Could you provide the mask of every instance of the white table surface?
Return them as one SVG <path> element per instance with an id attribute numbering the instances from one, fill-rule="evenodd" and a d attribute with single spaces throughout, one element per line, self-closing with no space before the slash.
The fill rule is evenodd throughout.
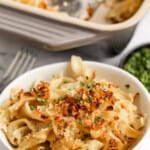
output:
<path id="1" fill-rule="evenodd" d="M 87 59 L 103 62 L 117 66 L 124 55 L 130 51 L 136 46 L 146 43 L 150 43 L 150 10 L 141 22 L 140 22 L 132 39 L 128 45 L 120 55 L 114 56 L 112 52 L 111 54 L 110 51 L 107 51 L 103 52 L 100 47 L 98 43 L 89 46 L 85 46 L 81 48 L 78 48 L 71 50 L 63 52 L 56 52 L 58 53 L 51 52 L 41 49 L 34 48 L 34 50 L 33 50 L 37 55 L 37 61 L 35 65 L 35 67 L 37 67 L 43 65 L 62 61 L 66 61 L 69 60 L 70 56 L 73 54 L 79 55 Z M 0 76 L 1 76 L 9 65 L 14 56 L 17 51 L 23 47 L 30 47 L 29 43 L 23 40 L 18 37 L 13 36 L 8 33 L 4 32 L 0 30 Z M 147 142 L 141 150 L 149 150 L 150 148 L 150 147 L 147 140 Z M 1 143 L 0 144 L 0 150 L 6 150 Z M 94 49 L 94 54 L 93 52 Z"/>

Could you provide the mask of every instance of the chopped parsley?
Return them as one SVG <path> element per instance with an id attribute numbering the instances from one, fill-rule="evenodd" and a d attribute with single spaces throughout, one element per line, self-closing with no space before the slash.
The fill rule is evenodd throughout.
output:
<path id="1" fill-rule="evenodd" d="M 84 82 L 80 81 L 80 85 L 83 86 L 85 85 Z"/>
<path id="2" fill-rule="evenodd" d="M 94 121 L 94 125 L 95 123 L 97 125 L 102 118 L 102 116 L 100 115 L 96 117 Z"/>
<path id="3" fill-rule="evenodd" d="M 37 107 L 32 105 L 30 105 L 30 107 L 32 111 L 37 110 Z"/>
<path id="4" fill-rule="evenodd" d="M 48 128 L 52 128 L 52 124 L 51 123 L 48 127 Z"/>
<path id="5" fill-rule="evenodd" d="M 99 121 L 95 119 L 94 121 L 94 125 L 95 123 L 97 125 Z"/>
<path id="6" fill-rule="evenodd" d="M 130 84 L 126 84 L 125 86 L 127 89 L 130 88 Z"/>
<path id="7" fill-rule="evenodd" d="M 61 96 L 56 100 L 61 101 L 65 99 L 65 96 Z"/>
<path id="8" fill-rule="evenodd" d="M 41 105 L 46 105 L 47 103 L 46 99 L 42 99 L 39 101 L 43 104 Z"/>
<path id="9" fill-rule="evenodd" d="M 75 99 L 77 102 L 81 102 L 79 101 L 81 100 L 79 96 L 76 96 Z"/>
<path id="10" fill-rule="evenodd" d="M 104 100 L 106 101 L 107 100 L 107 96 L 104 96 Z"/>
<path id="11" fill-rule="evenodd" d="M 35 99 L 37 102 L 39 100 L 37 96 L 36 95 Z"/>
<path id="12" fill-rule="evenodd" d="M 87 103 L 91 103 L 91 99 L 88 95 L 88 98 L 86 100 Z"/>
<path id="13" fill-rule="evenodd" d="M 69 83 L 69 82 L 65 80 L 65 81 L 62 82 L 65 84 Z"/>
<path id="14" fill-rule="evenodd" d="M 49 147 L 45 147 L 45 149 L 43 150 L 51 150 L 51 148 Z"/>
<path id="15" fill-rule="evenodd" d="M 90 88 L 96 84 L 95 82 L 87 82 L 86 86 L 88 87 L 86 88 Z"/>
<path id="16" fill-rule="evenodd" d="M 102 119 L 102 116 L 100 115 L 98 116 L 97 117 L 98 120 Z"/>
<path id="17" fill-rule="evenodd" d="M 73 127 L 69 127 L 69 130 L 72 131 L 73 131 Z"/>
<path id="18" fill-rule="evenodd" d="M 30 89 L 30 93 L 32 93 L 34 89 L 32 86 Z"/>
<path id="19" fill-rule="evenodd" d="M 84 136 L 84 138 L 91 138 L 91 134 L 89 133 L 85 133 Z"/>
<path id="20" fill-rule="evenodd" d="M 69 88 L 68 87 L 68 91 L 71 91 L 73 89 Z"/>
<path id="21" fill-rule="evenodd" d="M 42 96 L 43 94 L 42 90 L 41 92 L 40 90 L 38 93 L 38 96 Z"/>
<path id="22" fill-rule="evenodd" d="M 86 86 L 88 87 L 86 88 L 91 88 L 93 86 L 92 82 L 87 82 Z"/>
<path id="23" fill-rule="evenodd" d="M 81 125 L 83 124 L 83 120 L 80 119 L 79 122 L 80 126 Z"/>

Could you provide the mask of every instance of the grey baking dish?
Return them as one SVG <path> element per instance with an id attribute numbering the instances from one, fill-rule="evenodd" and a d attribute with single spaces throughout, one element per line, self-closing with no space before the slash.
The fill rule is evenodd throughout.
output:
<path id="1" fill-rule="evenodd" d="M 64 50 L 92 43 L 98 41 L 102 41 L 107 42 L 109 46 L 116 51 L 119 52 L 126 46 L 128 42 L 131 38 L 138 23 L 146 13 L 150 6 L 150 0 L 144 0 L 144 1 L 140 8 L 135 15 L 126 21 L 116 24 L 100 24 L 95 22 L 85 21 L 65 15 L 61 15 L 45 11 L 38 8 L 33 8 L 32 6 L 28 6 L 15 2 L 11 0 L 0 0 L 0 30 L 4 30 L 20 35 L 33 41 L 32 43 L 37 44 L 41 47 L 45 48 L 52 51 L 57 51 Z"/>

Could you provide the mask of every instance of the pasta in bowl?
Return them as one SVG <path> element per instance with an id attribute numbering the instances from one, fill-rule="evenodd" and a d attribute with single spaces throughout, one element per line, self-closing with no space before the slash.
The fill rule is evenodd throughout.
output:
<path id="1" fill-rule="evenodd" d="M 38 68 L 23 75 L 11 83 L 2 93 L 0 99 L 1 104 L 0 115 L 0 127 L 2 131 L 0 137 L 3 142 L 9 149 L 24 150 L 46 150 L 50 149 L 55 150 L 122 150 L 132 149 L 139 150 L 144 144 L 145 140 L 148 136 L 147 133 L 149 129 L 149 120 L 148 120 L 150 112 L 149 99 L 149 95 L 141 83 L 128 73 L 114 67 L 94 62 L 83 62 L 81 58 L 73 55 L 70 63 L 61 63 Z"/>

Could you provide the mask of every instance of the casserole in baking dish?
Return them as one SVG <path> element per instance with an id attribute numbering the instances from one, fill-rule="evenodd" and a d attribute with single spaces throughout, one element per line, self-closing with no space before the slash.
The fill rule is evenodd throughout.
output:
<path id="1" fill-rule="evenodd" d="M 150 5 L 150 0 L 144 0 L 139 7 L 134 15 L 133 15 L 128 19 L 122 22 L 122 17 L 116 15 L 113 10 L 118 8 L 116 6 L 109 15 L 114 20 L 120 23 L 113 23 L 113 24 L 108 21 L 104 19 L 108 13 L 106 9 L 102 6 L 97 8 L 91 18 L 87 21 L 74 17 L 64 14 L 50 12 L 42 9 L 16 2 L 12 0 L 0 0 L 0 4 L 1 9 L 0 10 L 3 13 L 0 13 L 0 28 L 9 31 L 22 35 L 31 39 L 37 43 L 40 43 L 40 46 L 50 50 L 63 50 L 68 49 L 95 42 L 101 40 L 107 41 L 110 46 L 117 51 L 121 51 L 126 45 L 132 36 L 134 31 L 137 24 L 141 19 L 147 11 Z M 124 16 L 124 18 L 128 18 L 128 16 Z"/>

